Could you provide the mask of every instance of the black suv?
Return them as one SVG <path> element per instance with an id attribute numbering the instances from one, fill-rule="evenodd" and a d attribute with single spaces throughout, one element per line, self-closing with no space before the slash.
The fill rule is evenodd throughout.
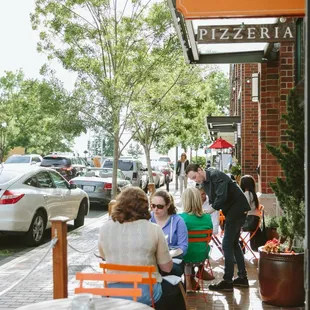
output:
<path id="1" fill-rule="evenodd" d="M 88 163 L 81 157 L 71 155 L 57 154 L 51 154 L 46 156 L 45 156 L 42 161 L 41 166 L 45 167 L 49 167 L 56 170 L 57 171 L 68 180 L 80 175 L 84 175 L 86 172 L 88 165 Z"/>

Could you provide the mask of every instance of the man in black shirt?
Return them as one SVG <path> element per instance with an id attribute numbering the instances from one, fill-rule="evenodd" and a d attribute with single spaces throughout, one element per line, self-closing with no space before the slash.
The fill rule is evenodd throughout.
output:
<path id="1" fill-rule="evenodd" d="M 223 290 L 228 291 L 232 291 L 234 286 L 249 287 L 243 254 L 239 242 L 241 228 L 245 221 L 247 213 L 250 209 L 248 202 L 243 192 L 236 182 L 224 173 L 218 170 L 210 168 L 204 171 L 198 164 L 189 164 L 186 169 L 186 175 L 192 180 L 199 184 L 201 184 L 209 198 L 210 203 L 215 210 L 222 210 L 225 217 L 224 235 L 222 245 L 225 261 L 224 280 L 217 284 L 208 286 L 210 290 L 218 291 Z M 236 261 L 238 268 L 238 277 L 234 279 L 234 261 Z"/>

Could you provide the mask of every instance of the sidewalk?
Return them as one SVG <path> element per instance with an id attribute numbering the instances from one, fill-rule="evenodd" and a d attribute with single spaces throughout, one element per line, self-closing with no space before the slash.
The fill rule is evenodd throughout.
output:
<path id="1" fill-rule="evenodd" d="M 4 294 L 2 292 L 25 276 L 41 259 L 48 250 L 49 244 L 34 249 L 21 257 L 16 258 L 0 267 L 0 309 L 15 309 L 23 305 L 53 299 L 52 251 L 49 252 L 45 258 L 30 275 L 13 288 Z M 78 286 L 78 282 L 75 279 L 76 272 L 101 272 L 99 265 L 100 260 L 93 253 L 98 253 L 97 248 L 97 242 L 99 234 L 99 229 L 104 221 L 107 220 L 107 214 L 103 216 L 95 219 L 87 225 L 71 232 L 68 235 L 68 297 L 73 296 L 74 288 Z M 250 289 L 234 289 L 234 293 L 227 293 L 211 292 L 207 290 L 207 305 L 202 298 L 189 298 L 189 310 L 195 310 L 212 309 L 216 310 L 229 309 L 240 309 L 244 310 L 251 309 L 255 310 L 266 309 L 282 309 L 263 304 L 260 300 L 257 279 L 257 262 L 248 259 L 246 260 L 250 283 Z M 211 264 L 217 281 L 221 280 L 223 273 L 223 260 L 217 248 L 213 247 L 211 254 Z M 175 195 L 176 204 L 179 205 L 179 196 L 177 192 Z M 205 282 L 205 289 L 211 283 Z M 305 308 L 289 308 L 292 310 L 303 309 Z M 83 251 L 88 253 L 81 253 L 75 250 Z"/>

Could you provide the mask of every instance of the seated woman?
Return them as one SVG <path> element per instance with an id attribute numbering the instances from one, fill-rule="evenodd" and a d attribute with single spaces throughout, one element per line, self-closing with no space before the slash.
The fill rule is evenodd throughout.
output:
<path id="1" fill-rule="evenodd" d="M 210 214 L 205 214 L 202 209 L 202 201 L 200 191 L 196 188 L 189 188 L 184 191 L 182 197 L 182 201 L 184 212 L 180 215 L 184 220 L 186 224 L 188 230 L 205 230 L 213 228 L 212 222 Z M 202 262 L 209 257 L 210 246 L 206 244 L 206 242 L 196 242 L 194 243 L 189 243 L 187 254 L 183 258 L 186 263 L 197 263 Z M 186 288 L 188 290 L 190 290 L 197 287 L 194 277 L 190 275 L 192 275 L 192 268 L 189 264 L 189 266 L 185 266 Z M 203 269 L 203 266 L 199 267 Z"/>
<path id="2" fill-rule="evenodd" d="M 150 221 L 159 225 L 163 231 L 167 241 L 171 256 L 174 258 L 182 259 L 182 257 L 186 254 L 188 246 L 188 232 L 185 224 L 183 219 L 177 214 L 177 210 L 172 196 L 167 191 L 163 190 L 159 190 L 152 196 L 150 205 L 152 209 Z M 184 273 L 184 265 L 183 261 L 175 260 L 172 270 L 169 274 L 180 276 Z M 162 273 L 165 275 L 168 273 Z"/>
<path id="3" fill-rule="evenodd" d="M 176 309 L 174 304 L 177 303 L 177 309 L 185 309 L 185 303 L 181 292 L 178 286 L 173 286 L 168 282 L 163 280 L 158 270 L 158 266 L 163 272 L 170 272 L 172 268 L 173 264 L 165 237 L 159 226 L 149 222 L 151 216 L 149 210 L 148 199 L 143 190 L 137 187 L 126 187 L 116 198 L 116 204 L 113 209 L 112 214 L 112 220 L 105 222 L 101 228 L 98 244 L 100 254 L 105 260 L 108 263 L 127 265 L 155 265 L 157 270 L 155 274 L 157 282 L 153 287 L 153 295 L 155 303 L 155 309 L 160 310 Z M 140 284 L 139 286 L 142 290 L 142 296 L 138 298 L 139 302 L 149 305 L 153 304 L 152 303 L 148 284 Z M 110 283 L 108 287 L 129 287 L 133 285 L 122 283 Z"/>
<path id="4" fill-rule="evenodd" d="M 255 231 L 259 222 L 261 215 L 261 211 L 259 210 L 259 206 L 260 206 L 258 198 L 256 194 L 255 186 L 255 182 L 254 178 L 250 175 L 244 175 L 243 177 L 242 175 L 240 182 L 240 186 L 244 193 L 246 197 L 251 208 L 251 209 L 248 213 L 244 224 L 242 228 L 244 232 L 245 231 L 251 231 L 249 232 Z"/>

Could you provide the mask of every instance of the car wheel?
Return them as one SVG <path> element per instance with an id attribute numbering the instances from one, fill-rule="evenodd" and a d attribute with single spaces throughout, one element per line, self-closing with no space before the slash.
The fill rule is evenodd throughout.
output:
<path id="1" fill-rule="evenodd" d="M 26 244 L 29 246 L 36 246 L 40 245 L 43 241 L 44 234 L 46 226 L 46 218 L 43 212 L 41 211 L 37 211 L 33 218 L 29 229 L 27 233 L 26 234 Z"/>
<path id="2" fill-rule="evenodd" d="M 80 205 L 78 213 L 76 219 L 74 221 L 74 228 L 76 228 L 80 227 L 84 225 L 85 215 L 85 211 L 86 207 L 85 204 L 86 204 L 84 200 L 83 200 Z"/>

